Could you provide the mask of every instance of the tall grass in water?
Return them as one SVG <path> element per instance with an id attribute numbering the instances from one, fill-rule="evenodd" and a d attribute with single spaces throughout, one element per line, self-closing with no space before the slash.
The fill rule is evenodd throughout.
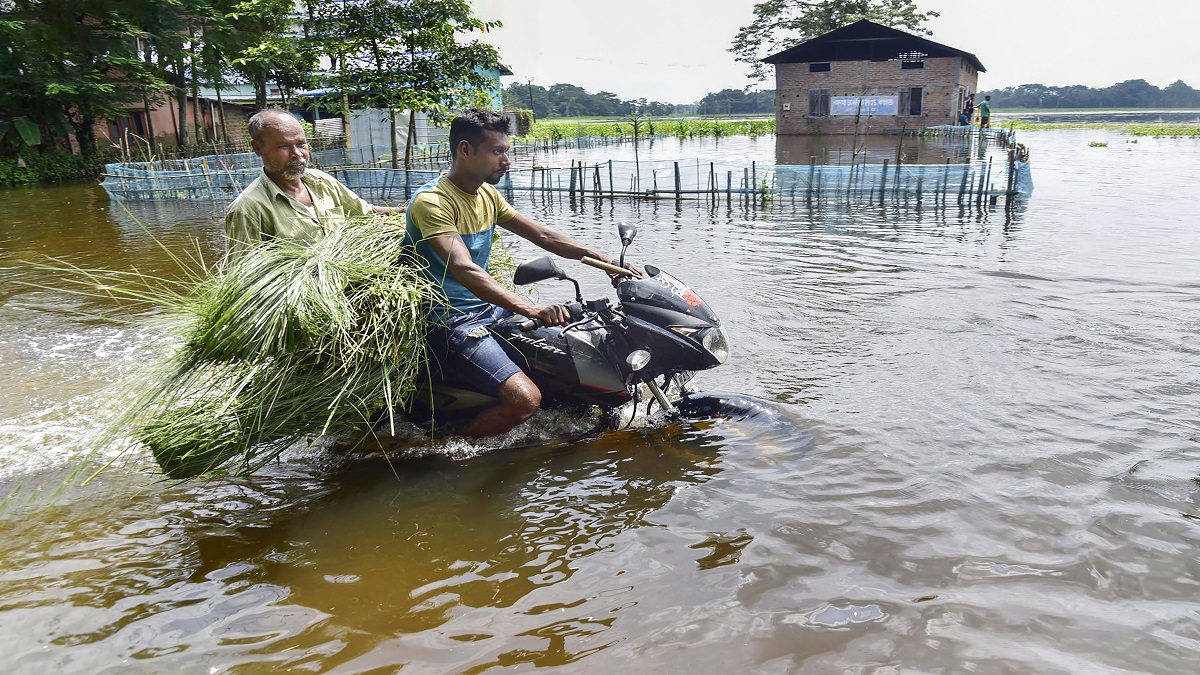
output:
<path id="1" fill-rule="evenodd" d="M 184 283 L 170 283 L 129 273 L 103 288 L 104 293 L 123 300 L 149 303 L 165 308 L 182 344 L 170 358 L 147 370 L 132 384 L 139 392 L 132 405 L 111 427 L 104 440 L 122 439 L 131 448 L 135 439 L 148 446 L 167 477 L 189 478 L 224 466 L 238 475 L 253 472 L 299 440 L 330 434 L 369 433 L 366 423 L 375 413 L 403 410 L 411 403 L 425 366 L 425 308 L 436 292 L 403 242 L 403 229 L 380 218 L 348 224 L 308 247 L 282 243 L 254 249 L 212 274 L 194 270 Z M 92 276 L 112 278 L 112 272 Z"/>
<path id="2" fill-rule="evenodd" d="M 1008 120 L 1003 124 L 1019 130 L 1101 129 L 1127 133 L 1136 137 L 1145 136 L 1179 138 L 1183 137 L 1200 138 L 1200 123 L 1130 122 L 1041 122 L 1026 120 Z"/>
<path id="3" fill-rule="evenodd" d="M 719 138 L 724 136 L 741 135 L 756 136 L 775 133 L 776 128 L 775 119 L 752 120 L 676 119 L 659 119 L 656 124 L 652 120 L 642 126 L 650 134 L 663 133 L 681 138 L 688 138 L 712 136 Z M 591 136 L 632 140 L 635 136 L 634 124 L 630 121 L 600 122 L 596 123 L 537 121 L 524 140 L 533 141 L 554 141 Z"/>

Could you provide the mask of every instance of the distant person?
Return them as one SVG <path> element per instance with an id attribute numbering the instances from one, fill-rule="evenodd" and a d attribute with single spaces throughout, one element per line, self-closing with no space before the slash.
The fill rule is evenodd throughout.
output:
<path id="1" fill-rule="evenodd" d="M 980 128 L 990 128 L 990 102 L 991 96 L 989 95 L 979 104 L 980 116 L 981 119 Z"/>
<path id="2" fill-rule="evenodd" d="M 309 150 L 304 129 L 289 112 L 279 109 L 264 109 L 250 118 L 248 126 L 253 151 L 263 162 L 262 173 L 240 193 L 227 210 L 224 221 L 231 259 L 271 238 L 303 243 L 314 243 L 328 231 L 340 227 L 350 218 L 369 215 L 403 212 L 403 208 L 373 206 L 326 173 L 308 167 Z"/>
<path id="3" fill-rule="evenodd" d="M 970 125 L 974 112 L 973 94 L 968 93 L 964 101 L 964 106 L 959 119 L 959 124 L 962 126 L 966 126 Z"/>

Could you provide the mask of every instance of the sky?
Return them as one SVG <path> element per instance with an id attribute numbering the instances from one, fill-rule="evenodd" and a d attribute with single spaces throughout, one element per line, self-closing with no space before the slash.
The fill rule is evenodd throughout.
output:
<path id="1" fill-rule="evenodd" d="M 484 38 L 499 48 L 502 61 L 515 73 L 503 83 L 528 81 L 547 87 L 556 83 L 571 83 L 593 92 L 610 91 L 622 99 L 643 98 L 671 103 L 693 103 L 709 92 L 748 85 L 747 69 L 727 51 L 738 29 L 752 21 L 753 0 L 470 0 L 480 18 L 503 21 L 504 26 Z M 1100 87 L 1131 79 L 1144 79 L 1162 88 L 1179 79 L 1200 90 L 1200 0 L 1142 0 L 1138 3 L 1110 0 L 1005 0 L 1001 2 L 917 0 L 918 8 L 942 13 L 927 23 L 935 41 L 975 54 L 988 70 L 980 76 L 979 89 L 993 89 L 1030 83 L 1058 86 L 1077 84 Z M 772 79 L 757 88 L 775 88 Z"/>

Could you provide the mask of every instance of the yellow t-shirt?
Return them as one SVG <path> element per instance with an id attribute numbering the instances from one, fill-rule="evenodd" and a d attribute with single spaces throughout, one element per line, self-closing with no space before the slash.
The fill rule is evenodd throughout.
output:
<path id="1" fill-rule="evenodd" d="M 496 224 L 509 221 L 518 214 L 493 185 L 484 183 L 474 196 L 464 192 L 443 176 L 428 183 L 417 190 L 410 202 L 406 215 L 406 237 L 426 264 L 426 273 L 433 282 L 440 285 L 448 302 L 431 308 L 431 318 L 438 321 L 482 309 L 488 305 L 459 283 L 449 274 L 446 263 L 427 240 L 433 237 L 450 233 L 459 234 L 476 264 L 487 271 Z"/>

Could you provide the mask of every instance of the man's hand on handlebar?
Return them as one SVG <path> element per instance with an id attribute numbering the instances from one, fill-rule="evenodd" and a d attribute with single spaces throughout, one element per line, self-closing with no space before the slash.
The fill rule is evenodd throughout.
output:
<path id="1" fill-rule="evenodd" d="M 540 308 L 534 318 L 541 322 L 542 325 L 549 326 L 554 326 L 565 325 L 570 322 L 571 318 L 568 308 L 563 304 L 556 304 Z"/>
<path id="2" fill-rule="evenodd" d="M 631 263 L 625 263 L 624 268 L 632 272 L 633 276 L 637 278 L 644 278 L 645 274 L 638 268 Z M 609 276 L 615 276 L 614 274 Z"/>

